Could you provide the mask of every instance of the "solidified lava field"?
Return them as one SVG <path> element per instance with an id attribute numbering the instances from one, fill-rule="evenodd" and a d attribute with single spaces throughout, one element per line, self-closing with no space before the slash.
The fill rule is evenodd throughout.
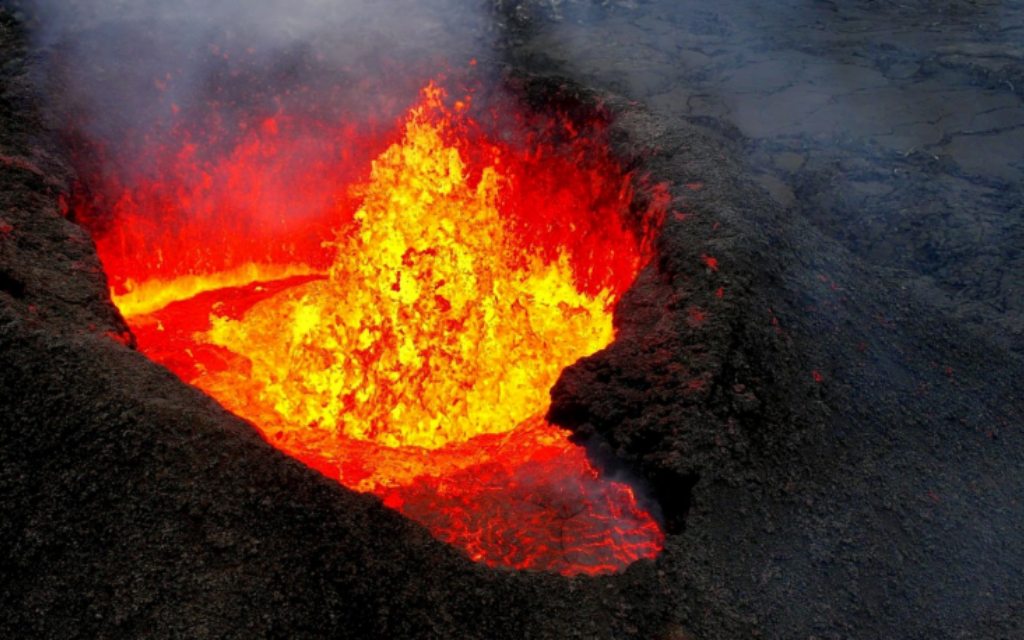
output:
<path id="1" fill-rule="evenodd" d="M 0 344 L 0 637 L 652 638 L 677 640 L 761 638 L 1024 638 L 1024 488 L 1021 402 L 1024 210 L 1022 7 L 1002 2 L 830 2 L 496 1 L 470 5 L 434 0 L 393 6 L 404 19 L 348 20 L 329 33 L 305 30 L 302 11 L 269 27 L 284 40 L 251 53 L 245 35 L 268 27 L 252 21 L 205 30 L 186 41 L 153 27 L 142 3 L 111 17 L 100 3 L 0 2 Z M 611 305 L 614 337 L 558 371 L 544 419 L 585 448 L 587 465 L 634 488 L 664 533 L 662 552 L 596 576 L 486 566 L 372 495 L 351 490 L 269 444 L 253 426 L 142 353 L 146 333 L 114 306 L 109 286 L 118 282 L 80 195 L 86 168 L 145 139 L 128 135 L 154 86 L 168 79 L 151 75 L 149 47 L 177 52 L 183 63 L 220 59 L 188 86 L 215 102 L 223 125 L 255 105 L 272 113 L 316 103 L 298 80 L 327 75 L 348 88 L 326 104 L 375 117 L 386 144 L 353 152 L 371 161 L 398 139 L 386 133 L 443 67 L 471 59 L 504 105 L 579 122 L 600 114 L 610 154 L 629 178 L 624 216 L 664 207 L 663 221 Z M 325 50 L 353 63 L 337 69 Z M 169 10 L 159 20 L 193 20 Z M 235 67 L 237 51 L 254 61 Z"/>

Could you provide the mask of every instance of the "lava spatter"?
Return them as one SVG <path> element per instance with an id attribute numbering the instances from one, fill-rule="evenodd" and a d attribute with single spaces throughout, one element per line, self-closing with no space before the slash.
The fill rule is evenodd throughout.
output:
<path id="1" fill-rule="evenodd" d="M 465 114 L 465 101 L 448 109 L 442 91 L 431 83 L 407 115 L 397 139 L 373 160 L 366 178 L 356 183 L 314 184 L 307 178 L 304 188 L 320 195 L 333 189 L 345 195 L 328 199 L 312 228 L 330 230 L 308 260 L 295 253 L 295 244 L 269 251 L 267 260 L 203 269 L 211 260 L 141 279 L 136 266 L 130 290 L 113 291 L 144 352 L 254 424 L 270 443 L 351 488 L 380 495 L 386 505 L 427 526 L 436 537 L 464 550 L 474 559 L 493 566 L 591 574 L 608 573 L 659 553 L 664 535 L 627 485 L 604 479 L 566 432 L 544 421 L 549 390 L 565 367 L 613 341 L 612 308 L 644 262 L 642 243 L 623 223 L 631 199 L 630 180 L 601 146 L 566 127 L 568 153 L 524 135 L 519 142 L 493 141 Z M 131 263 L 131 243 L 106 241 L 99 233 L 98 248 L 107 267 Z M 147 214 L 129 188 L 113 221 L 137 225 Z M 187 222 L 197 194 L 187 194 L 177 215 Z M 200 173 L 236 175 L 239 166 L 214 166 Z M 282 131 L 261 129 L 256 134 L 285 145 Z M 259 203 L 225 209 L 250 210 Z"/>

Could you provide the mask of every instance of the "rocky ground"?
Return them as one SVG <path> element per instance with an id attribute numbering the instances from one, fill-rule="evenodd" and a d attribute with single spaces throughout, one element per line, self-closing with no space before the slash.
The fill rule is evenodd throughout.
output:
<path id="1" fill-rule="evenodd" d="M 71 175 L 61 147 L 45 130 L 46 103 L 27 76 L 34 58 L 17 19 L 2 13 L 0 191 L 0 484 L 3 498 L 0 636 L 11 637 L 184 637 L 691 638 L 1014 638 L 1024 635 L 1024 479 L 1021 472 L 1022 281 L 1021 42 L 1024 9 L 1012 3 L 782 2 L 727 2 L 494 2 L 495 65 L 504 66 L 511 89 L 529 103 L 602 104 L 616 115 L 614 135 L 620 154 L 654 182 L 670 182 L 674 205 L 658 242 L 658 255 L 619 307 L 617 343 L 568 370 L 553 391 L 552 418 L 580 433 L 598 459 L 645 476 L 664 509 L 669 533 L 664 555 L 611 578 L 581 579 L 490 571 L 472 564 L 368 497 L 342 490 L 261 442 L 247 425 L 130 349 L 85 233 L 62 215 L 61 199 Z"/>
<path id="2" fill-rule="evenodd" d="M 687 345 L 686 316 L 674 322 L 659 308 L 636 341 L 627 334 L 606 353 L 569 371 L 555 391 L 555 412 L 578 429 L 602 433 L 622 457 L 633 459 L 650 474 L 696 478 L 681 546 L 683 572 L 700 587 L 681 597 L 682 621 L 700 637 L 738 637 L 759 632 L 768 637 L 1016 637 L 1024 623 L 1019 587 L 1024 559 L 1018 551 L 1022 490 L 1020 460 L 1021 397 L 1014 383 L 1021 364 L 1024 211 L 1021 90 L 1023 9 L 1010 3 L 745 3 L 638 2 L 604 7 L 538 4 L 508 20 L 523 30 L 512 53 L 519 66 L 552 69 L 649 107 L 660 134 L 651 139 L 653 171 L 700 190 L 674 190 L 687 217 L 668 256 L 689 256 L 673 273 L 673 292 L 686 304 L 702 305 L 695 265 L 703 252 L 717 256 L 726 294 L 741 291 L 730 346 Z M 703 400 L 666 398 L 664 377 L 656 372 L 666 347 L 689 366 L 710 355 L 715 373 Z M 776 327 L 781 346 L 766 340 L 753 319 Z M 722 156 L 708 158 L 702 133 L 722 145 Z M 760 194 L 722 178 L 753 179 Z M 729 631 L 725 619 L 746 620 L 746 626 Z M 721 613 L 735 605 L 736 619 Z"/>

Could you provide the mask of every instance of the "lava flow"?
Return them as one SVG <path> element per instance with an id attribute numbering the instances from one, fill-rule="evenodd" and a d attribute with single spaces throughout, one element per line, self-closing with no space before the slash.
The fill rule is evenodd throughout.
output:
<path id="1" fill-rule="evenodd" d="M 490 136 L 469 116 L 466 99 L 447 107 L 443 91 L 431 84 L 362 175 L 339 149 L 357 145 L 350 130 L 336 131 L 330 139 L 296 135 L 299 125 L 281 116 L 252 129 L 232 151 L 210 160 L 191 141 L 167 160 L 159 177 L 127 187 L 106 185 L 113 198 L 79 197 L 75 212 L 92 230 L 111 281 L 113 298 L 130 324 L 142 351 L 253 423 L 269 443 L 346 486 L 381 496 L 384 504 L 425 525 L 436 537 L 493 566 L 591 574 L 610 573 L 660 552 L 664 534 L 627 485 L 603 478 L 564 431 L 544 421 L 550 390 L 563 368 L 613 341 L 612 309 L 646 258 L 641 234 L 625 228 L 624 214 L 632 201 L 631 180 L 602 145 L 565 122 L 550 122 L 546 132 Z M 288 163 L 305 157 L 304 170 Z"/>

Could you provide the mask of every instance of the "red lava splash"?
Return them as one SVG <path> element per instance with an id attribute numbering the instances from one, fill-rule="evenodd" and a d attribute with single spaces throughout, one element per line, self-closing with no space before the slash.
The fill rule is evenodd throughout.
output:
<path id="1" fill-rule="evenodd" d="M 468 114 L 468 98 L 448 106 L 443 91 L 430 83 L 387 141 L 368 142 L 351 127 L 299 122 L 280 114 L 250 127 L 232 147 L 213 154 L 191 136 L 174 152 L 160 151 L 157 176 L 123 185 L 108 178 L 101 189 L 78 193 L 75 215 L 91 229 L 111 281 L 113 298 L 136 334 L 140 350 L 253 423 L 269 443 L 350 488 L 379 495 L 384 504 L 425 525 L 435 536 L 491 566 L 590 574 L 610 573 L 660 552 L 664 534 L 627 485 L 604 478 L 567 434 L 544 420 L 551 387 L 565 367 L 613 341 L 612 309 L 645 261 L 644 235 L 626 229 L 625 215 L 632 200 L 632 181 L 599 140 L 600 122 L 586 136 L 563 119 L 503 136 L 488 135 Z"/>

